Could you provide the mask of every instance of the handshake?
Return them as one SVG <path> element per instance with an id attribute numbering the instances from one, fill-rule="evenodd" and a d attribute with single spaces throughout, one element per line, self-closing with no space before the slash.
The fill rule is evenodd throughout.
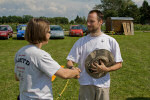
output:
<path id="1" fill-rule="evenodd" d="M 51 80 L 52 82 L 55 78 L 57 76 L 64 79 L 69 79 L 73 78 L 77 79 L 80 78 L 80 74 L 81 70 L 78 68 L 71 66 L 73 67 L 66 68 L 62 68 L 65 66 L 61 66 L 61 68 L 55 73 L 56 74 L 52 76 L 52 80 Z"/>
<path id="2" fill-rule="evenodd" d="M 72 70 L 76 73 L 76 74 L 74 78 L 76 79 L 80 78 L 80 74 L 81 70 L 79 68 L 71 66 L 71 67 L 68 68 Z"/>

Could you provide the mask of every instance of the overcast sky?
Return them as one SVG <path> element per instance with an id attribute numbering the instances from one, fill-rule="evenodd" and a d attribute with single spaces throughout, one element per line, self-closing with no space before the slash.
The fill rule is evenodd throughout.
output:
<path id="1" fill-rule="evenodd" d="M 77 15 L 82 16 L 80 17 L 84 16 L 86 17 L 88 13 L 95 5 L 100 3 L 100 0 L 0 0 L 0 16 L 7 16 L 12 15 L 10 16 L 17 15 L 15 16 L 31 15 L 35 17 L 43 16 L 48 17 L 65 17 L 69 18 L 69 20 L 75 19 Z M 144 0 L 132 0 L 139 6 L 141 6 Z M 150 6 L 150 0 L 147 0 L 149 3 Z"/>

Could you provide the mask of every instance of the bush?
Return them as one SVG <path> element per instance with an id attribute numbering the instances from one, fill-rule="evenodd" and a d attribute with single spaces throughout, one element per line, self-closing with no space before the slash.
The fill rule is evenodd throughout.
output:
<path id="1" fill-rule="evenodd" d="M 150 31 L 150 25 L 144 25 L 138 24 L 134 24 L 134 30 L 137 31 Z"/>

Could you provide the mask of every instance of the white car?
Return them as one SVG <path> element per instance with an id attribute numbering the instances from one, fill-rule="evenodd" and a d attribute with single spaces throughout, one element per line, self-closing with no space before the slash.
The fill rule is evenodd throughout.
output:
<path id="1" fill-rule="evenodd" d="M 64 32 L 62 28 L 60 27 L 62 26 L 56 25 L 50 25 L 51 37 L 50 35 L 51 40 L 53 38 L 59 38 L 64 39 Z"/>

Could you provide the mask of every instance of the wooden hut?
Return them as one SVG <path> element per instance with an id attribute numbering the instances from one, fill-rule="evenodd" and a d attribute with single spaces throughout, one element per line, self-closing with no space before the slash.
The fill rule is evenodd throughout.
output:
<path id="1" fill-rule="evenodd" d="M 111 31 L 116 33 L 114 34 L 123 34 L 124 33 L 126 35 L 134 35 L 134 31 L 133 22 L 134 19 L 130 17 L 108 17 L 105 24 L 106 26 L 106 32 L 110 32 Z"/>

